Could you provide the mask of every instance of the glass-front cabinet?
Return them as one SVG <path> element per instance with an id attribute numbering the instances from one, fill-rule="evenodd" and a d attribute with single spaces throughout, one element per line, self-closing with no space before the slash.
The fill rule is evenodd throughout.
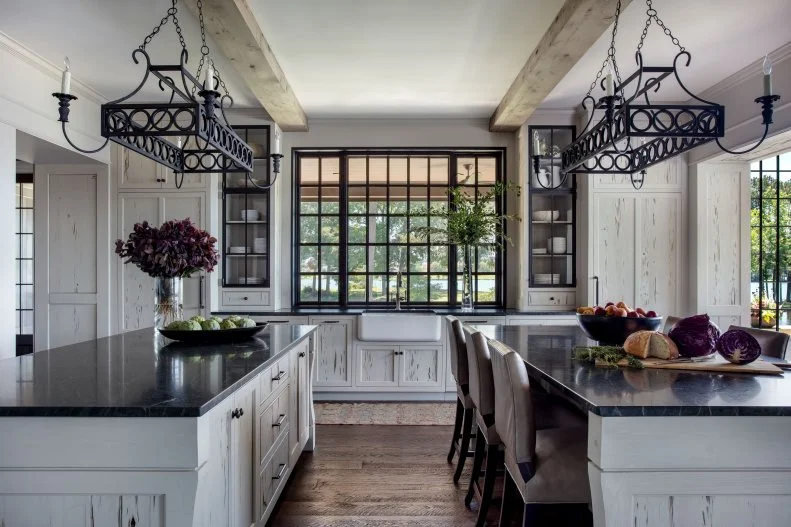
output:
<path id="1" fill-rule="evenodd" d="M 576 229 L 575 207 L 576 199 L 576 182 L 573 174 L 562 174 L 561 169 L 560 151 L 575 139 L 575 130 L 574 126 L 528 126 L 530 163 L 529 206 L 529 249 L 530 271 L 529 284 L 531 288 L 556 287 L 576 287 L 575 263 Z"/>
<path id="2" fill-rule="evenodd" d="M 268 288 L 270 284 L 270 195 L 269 189 L 259 189 L 255 185 L 268 186 L 270 179 L 270 164 L 267 156 L 269 151 L 269 126 L 258 126 L 256 127 L 235 127 L 236 132 L 252 146 L 254 155 L 254 170 L 249 179 L 246 173 L 225 173 L 223 179 L 223 237 L 222 241 L 223 275 L 223 287 L 259 287 Z"/>

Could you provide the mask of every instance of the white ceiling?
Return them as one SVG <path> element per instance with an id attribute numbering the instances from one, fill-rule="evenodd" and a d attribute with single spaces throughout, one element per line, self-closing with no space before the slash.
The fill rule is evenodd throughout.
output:
<path id="1" fill-rule="evenodd" d="M 85 83 L 108 99 L 115 99 L 129 93 L 142 80 L 143 68 L 132 61 L 132 52 L 162 18 L 172 3 L 168 0 L 0 0 L 0 30 L 61 68 L 65 56 L 69 56 L 73 78 Z M 181 47 L 172 22 L 167 23 L 147 47 L 153 64 L 177 64 Z M 212 55 L 238 107 L 253 107 L 260 106 L 244 83 L 235 73 L 229 62 L 217 52 Z M 197 19 L 180 2 L 178 16 L 190 56 L 188 64 L 194 75 L 200 56 L 200 33 Z M 137 101 L 151 101 L 153 96 L 163 96 L 154 83 L 150 80 Z M 209 45 L 212 50 L 218 49 L 209 38 Z"/>
<path id="2" fill-rule="evenodd" d="M 700 93 L 773 51 L 791 41 L 791 0 L 653 0 L 658 15 L 693 56 L 689 68 L 680 68 L 679 76 L 693 93 Z M 542 108 L 561 109 L 573 108 L 580 103 L 607 54 L 611 36 L 610 28 L 570 71 L 544 101 Z M 616 39 L 616 56 L 622 78 L 626 78 L 636 69 L 635 50 L 647 18 L 645 0 L 633 0 L 621 16 Z M 644 65 L 655 66 L 672 65 L 672 61 L 678 50 L 657 25 L 652 23 L 643 50 Z M 670 77 L 652 100 L 671 101 L 689 99 Z M 604 93 L 597 86 L 595 93 L 600 97 Z"/>
<path id="3" fill-rule="evenodd" d="M 563 0 L 249 0 L 265 35 L 296 95 L 309 117 L 489 117 L 559 10 Z"/>

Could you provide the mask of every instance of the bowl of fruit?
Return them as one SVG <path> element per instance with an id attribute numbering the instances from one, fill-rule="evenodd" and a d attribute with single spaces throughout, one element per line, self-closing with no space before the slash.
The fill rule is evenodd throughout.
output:
<path id="1" fill-rule="evenodd" d="M 197 315 L 187 320 L 178 320 L 173 322 L 166 327 L 158 330 L 164 337 L 181 342 L 196 344 L 217 344 L 238 342 L 252 338 L 266 328 L 266 324 L 260 324 L 249 318 L 234 315 L 223 318 L 217 317 L 206 318 Z"/>
<path id="2" fill-rule="evenodd" d="M 577 317 L 580 327 L 587 336 L 603 345 L 622 345 L 628 336 L 637 331 L 644 330 L 657 331 L 660 327 L 663 319 L 654 311 L 637 308 L 633 310 L 623 302 L 614 303 L 609 301 L 605 306 L 581 307 L 577 309 Z"/>

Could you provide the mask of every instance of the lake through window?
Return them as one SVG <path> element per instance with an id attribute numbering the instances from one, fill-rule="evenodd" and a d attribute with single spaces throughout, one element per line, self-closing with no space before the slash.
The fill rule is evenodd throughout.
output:
<path id="1" fill-rule="evenodd" d="M 469 193 L 484 192 L 503 178 L 503 151 L 490 149 L 483 151 L 429 151 L 411 152 L 389 151 L 300 151 L 296 152 L 295 189 L 295 264 L 297 268 L 294 303 L 304 305 L 386 305 L 395 303 L 398 272 L 402 275 L 401 294 L 404 303 L 412 305 L 458 305 L 461 294 L 461 252 L 437 236 L 422 238 L 415 234 L 415 228 L 427 226 L 443 227 L 444 219 L 434 213 L 449 205 L 448 188 L 462 184 Z M 477 249 L 473 264 L 475 303 L 479 305 L 502 305 L 502 257 L 494 247 L 484 246 Z M 501 211 L 502 203 L 491 202 L 491 212 Z"/>

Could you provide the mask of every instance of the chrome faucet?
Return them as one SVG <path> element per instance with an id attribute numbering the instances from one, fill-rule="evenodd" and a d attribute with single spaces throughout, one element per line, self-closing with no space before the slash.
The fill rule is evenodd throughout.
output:
<path id="1" fill-rule="evenodd" d="M 401 308 L 401 299 L 402 301 L 401 292 L 401 279 L 402 275 L 399 269 L 396 276 L 396 305 L 395 309 L 400 312 Z"/>

